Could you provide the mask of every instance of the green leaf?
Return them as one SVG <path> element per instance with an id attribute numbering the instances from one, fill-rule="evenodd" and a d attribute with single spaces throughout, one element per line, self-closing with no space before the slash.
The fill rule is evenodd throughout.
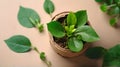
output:
<path id="1" fill-rule="evenodd" d="M 104 55 L 103 66 L 104 67 L 119 67 L 120 65 L 120 44 L 117 45 L 108 50 L 108 52 Z"/>
<path id="2" fill-rule="evenodd" d="M 105 2 L 108 6 L 109 5 L 113 4 L 113 0 L 105 0 Z"/>
<path id="3" fill-rule="evenodd" d="M 100 7 L 101 11 L 106 12 L 107 12 L 108 8 L 106 4 L 102 4 Z"/>
<path id="4" fill-rule="evenodd" d="M 35 24 L 34 26 L 35 22 L 33 23 L 31 22 L 30 18 L 31 18 L 35 21 L 36 21 L 36 19 L 40 21 L 40 18 L 36 11 L 32 10 L 34 9 L 27 8 L 20 6 L 20 8 L 18 14 L 18 20 L 21 25 L 25 27 L 30 28 L 35 27 Z"/>
<path id="5" fill-rule="evenodd" d="M 120 2 L 120 0 L 114 0 L 115 4 L 116 3 Z"/>
<path id="6" fill-rule="evenodd" d="M 103 0 L 95 0 L 96 2 L 100 2 L 101 3 L 105 1 Z"/>
<path id="7" fill-rule="evenodd" d="M 68 26 L 72 25 L 76 25 L 76 21 L 77 21 L 76 15 L 72 12 L 70 12 L 67 17 L 67 24 Z"/>
<path id="8" fill-rule="evenodd" d="M 115 6 L 111 7 L 108 11 L 108 15 L 118 15 L 120 12 L 120 10 L 118 6 Z"/>
<path id="9" fill-rule="evenodd" d="M 75 25 L 71 25 L 70 28 L 70 32 L 73 33 L 76 29 L 75 30 Z"/>
<path id="10" fill-rule="evenodd" d="M 113 26 L 117 23 L 117 19 L 115 18 L 111 18 L 110 21 L 110 25 Z"/>
<path id="11" fill-rule="evenodd" d="M 103 3 L 107 5 L 109 5 L 113 4 L 113 1 L 115 0 L 95 0 L 96 2 Z"/>
<path id="12" fill-rule="evenodd" d="M 97 59 L 103 57 L 107 50 L 105 48 L 101 47 L 91 47 L 93 48 L 89 48 L 86 52 L 85 54 L 88 58 L 93 59 Z"/>
<path id="13" fill-rule="evenodd" d="M 69 32 L 69 27 L 67 26 L 63 27 L 65 28 L 65 31 Z"/>
<path id="14" fill-rule="evenodd" d="M 82 26 L 78 28 L 77 27 L 75 34 L 77 35 L 81 35 L 83 41 L 89 42 L 93 42 L 99 40 L 100 38 L 99 37 L 93 28 L 87 25 L 83 26 Z"/>
<path id="15" fill-rule="evenodd" d="M 83 25 L 85 25 L 88 20 L 88 18 L 86 10 L 81 10 L 79 11 L 78 11 L 75 13 L 77 18 L 77 27 L 79 27 Z"/>
<path id="16" fill-rule="evenodd" d="M 44 3 L 44 10 L 47 11 L 45 12 L 49 14 L 53 13 L 55 8 L 53 2 L 50 0 L 45 0 Z"/>
<path id="17" fill-rule="evenodd" d="M 83 48 L 83 42 L 80 40 L 74 37 L 75 38 L 70 38 L 68 41 L 68 46 L 71 51 L 76 52 L 80 52 Z"/>
<path id="18" fill-rule="evenodd" d="M 6 40 L 5 41 L 5 42 L 10 49 L 15 52 L 20 53 L 28 52 L 31 48 L 31 44 L 30 40 L 26 37 L 21 35 L 15 35 L 17 36 L 13 36 Z"/>
<path id="19" fill-rule="evenodd" d="M 43 61 L 47 60 L 46 59 L 45 53 L 43 52 L 41 52 L 40 55 L 40 59 Z"/>
<path id="20" fill-rule="evenodd" d="M 76 29 L 75 30 L 75 25 L 69 25 L 71 26 L 66 26 L 64 27 L 67 35 L 69 37 L 71 37 L 73 33 L 74 33 Z"/>
<path id="21" fill-rule="evenodd" d="M 56 37 L 61 38 L 65 36 L 64 28 L 59 22 L 55 21 L 52 21 L 47 24 L 48 30 L 52 35 Z"/>

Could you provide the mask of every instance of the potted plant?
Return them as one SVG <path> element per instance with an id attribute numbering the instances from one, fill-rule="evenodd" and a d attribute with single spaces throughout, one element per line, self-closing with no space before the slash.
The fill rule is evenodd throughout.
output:
<path id="1" fill-rule="evenodd" d="M 89 23 L 87 14 L 86 10 L 82 10 L 75 12 L 69 11 L 60 13 L 56 15 L 52 19 L 48 24 L 47 22 L 47 27 L 49 32 L 50 38 L 50 43 L 54 50 L 59 54 L 65 57 L 73 57 L 77 56 L 81 54 L 87 49 L 89 45 L 87 45 L 91 42 L 93 42 L 99 40 L 99 37 L 95 31 L 90 25 L 90 23 Z"/>

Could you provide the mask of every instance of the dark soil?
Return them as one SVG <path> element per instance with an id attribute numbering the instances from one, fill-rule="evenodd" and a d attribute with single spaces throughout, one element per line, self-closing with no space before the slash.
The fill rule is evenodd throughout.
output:
<path id="1" fill-rule="evenodd" d="M 55 42 L 59 45 L 64 48 L 66 47 L 66 43 L 67 41 L 66 37 L 61 38 L 57 38 L 53 37 Z"/>
<path id="2" fill-rule="evenodd" d="M 54 41 L 62 47 L 65 48 L 66 46 L 67 38 L 66 37 L 60 38 L 53 37 Z M 56 20 L 59 22 L 63 25 L 65 25 L 65 20 L 67 17 L 67 15 L 65 15 L 65 16 L 58 19 Z"/>

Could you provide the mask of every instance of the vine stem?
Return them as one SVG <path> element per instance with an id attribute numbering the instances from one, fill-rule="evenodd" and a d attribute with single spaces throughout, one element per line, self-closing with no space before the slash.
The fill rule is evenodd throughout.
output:
<path id="1" fill-rule="evenodd" d="M 33 47 L 33 51 L 34 50 L 39 54 L 40 53 L 39 50 L 35 47 Z"/>
<path id="2" fill-rule="evenodd" d="M 115 6 L 117 5 L 115 4 L 111 4 L 113 5 L 109 5 L 108 8 Z"/>
<path id="3" fill-rule="evenodd" d="M 42 61 L 49 67 L 53 66 L 52 65 L 50 61 L 49 61 L 45 58 L 46 59 Z M 37 48 L 33 46 L 32 49 L 34 50 L 39 54 L 41 54 Z"/>
<path id="4" fill-rule="evenodd" d="M 52 19 L 52 13 L 49 14 Z"/>
<path id="5" fill-rule="evenodd" d="M 51 62 L 46 59 L 44 62 L 46 63 L 48 67 L 51 67 Z"/>
<path id="6" fill-rule="evenodd" d="M 34 26 L 36 26 L 36 24 L 34 20 L 30 17 L 29 18 L 29 19 Z"/>
<path id="7" fill-rule="evenodd" d="M 41 24 L 39 19 L 37 19 L 33 20 L 30 16 L 29 19 L 34 26 L 40 31 L 38 32 L 42 32 L 44 27 L 43 28 L 43 24 Z"/>

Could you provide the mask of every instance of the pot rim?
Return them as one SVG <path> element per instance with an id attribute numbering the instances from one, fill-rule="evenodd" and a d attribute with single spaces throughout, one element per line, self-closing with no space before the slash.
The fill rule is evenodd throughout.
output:
<path id="1" fill-rule="evenodd" d="M 50 39 L 50 44 L 55 51 L 59 54 L 64 57 L 75 57 L 80 55 L 84 53 L 90 46 L 90 44 L 89 43 L 85 43 L 82 50 L 78 52 L 73 52 L 69 49 L 64 48 L 58 45 L 59 44 L 55 42 L 52 35 L 49 33 Z"/>
<path id="2" fill-rule="evenodd" d="M 71 11 L 64 11 L 64 12 L 61 12 L 57 14 L 51 19 L 51 21 L 54 21 L 63 16 L 64 17 L 65 15 L 69 14 Z M 88 25 L 90 25 L 92 27 L 90 23 L 89 20 L 87 21 Z M 64 15 L 64 14 L 66 14 Z M 61 16 L 59 17 L 59 16 Z M 63 15 L 62 15 L 63 14 Z M 58 17 L 57 16 L 58 16 Z M 57 17 L 57 18 L 56 18 Z"/>

